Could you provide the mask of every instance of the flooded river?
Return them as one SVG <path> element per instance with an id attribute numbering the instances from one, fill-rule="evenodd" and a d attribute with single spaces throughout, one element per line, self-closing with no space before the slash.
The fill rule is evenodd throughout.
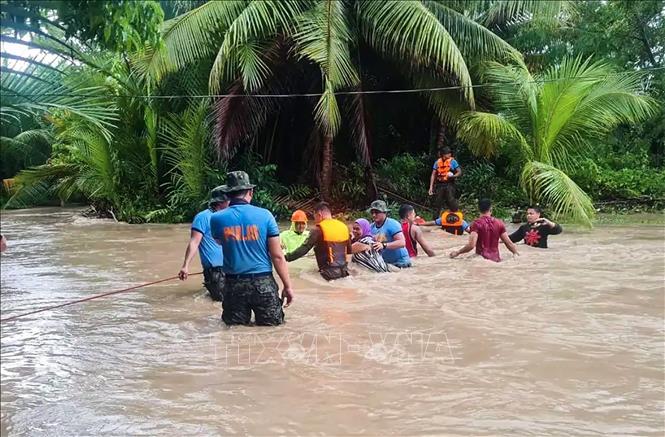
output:
<path id="1" fill-rule="evenodd" d="M 289 264 L 297 291 L 284 326 L 273 328 L 224 327 L 220 320 L 221 306 L 211 302 L 201 288 L 201 276 L 166 283 L 1 324 L 1 435 L 371 435 L 664 435 L 665 233 L 661 225 L 603 226 L 590 231 L 565 229 L 563 235 L 551 237 L 548 251 L 519 246 L 522 257 L 497 264 L 478 259 L 418 258 L 416 269 L 383 275 L 364 273 L 328 284 L 317 276 L 313 256 Z M 3 318 L 15 313 L 177 275 L 188 236 L 188 225 L 131 225 L 81 218 L 71 210 L 38 209 L 2 213 L 2 233 L 9 237 L 9 248 L 1 260 L 1 308 Z M 426 235 L 440 255 L 462 244 L 463 240 L 434 230 Z"/>

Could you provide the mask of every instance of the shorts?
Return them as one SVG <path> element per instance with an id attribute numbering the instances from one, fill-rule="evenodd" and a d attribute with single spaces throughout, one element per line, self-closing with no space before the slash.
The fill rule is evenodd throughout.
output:
<path id="1" fill-rule="evenodd" d="M 275 326 L 284 323 L 284 313 L 282 309 L 282 300 L 279 296 L 278 286 L 273 276 L 270 274 L 265 276 L 245 278 L 226 278 L 224 293 L 222 319 L 226 325 L 250 325 L 252 311 L 254 312 L 256 325 L 265 326 Z"/>
<path id="2" fill-rule="evenodd" d="M 224 272 L 222 271 L 222 267 L 213 267 L 209 268 L 205 268 L 203 271 L 204 279 L 204 286 L 208 291 L 211 297 L 215 301 L 223 301 L 223 295 L 225 279 Z"/>
<path id="3" fill-rule="evenodd" d="M 320 274 L 325 280 L 329 281 L 342 278 L 349 276 L 349 272 L 347 266 L 346 265 L 338 267 L 326 267 L 320 270 Z"/>

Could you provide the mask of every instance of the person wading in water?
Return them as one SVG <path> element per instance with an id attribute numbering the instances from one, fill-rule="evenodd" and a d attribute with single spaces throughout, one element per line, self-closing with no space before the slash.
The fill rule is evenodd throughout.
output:
<path id="1" fill-rule="evenodd" d="M 195 216 L 191 226 L 189 242 L 186 249 L 183 263 L 178 275 L 181 280 L 187 280 L 191 261 L 198 250 L 204 276 L 204 285 L 214 301 L 222 301 L 224 284 L 223 257 L 222 249 L 213 239 L 210 228 L 210 220 L 213 214 L 226 208 L 229 204 L 228 198 L 222 191 L 222 187 L 216 187 L 212 192 L 208 204 L 208 208 L 200 212 Z"/>
<path id="2" fill-rule="evenodd" d="M 541 218 L 542 210 L 539 206 L 532 206 L 527 209 L 527 223 L 521 226 L 515 231 L 509 237 L 512 242 L 516 242 L 523 240 L 526 245 L 533 247 L 544 248 L 548 248 L 548 235 L 559 235 L 563 231 L 561 226 L 545 218 Z"/>
<path id="3" fill-rule="evenodd" d="M 418 253 L 418 243 L 422 247 L 426 254 L 430 257 L 436 256 L 434 252 L 424 238 L 422 230 L 414 222 L 416 218 L 416 213 L 414 207 L 408 204 L 403 204 L 399 210 L 399 214 L 403 233 L 405 237 L 406 248 L 408 253 L 411 258 L 415 258 Z"/>
<path id="4" fill-rule="evenodd" d="M 299 247 L 286 255 L 286 261 L 291 262 L 305 255 L 314 247 L 317 263 L 321 276 L 328 281 L 349 276 L 347 260 L 347 254 L 351 254 L 351 242 L 347 225 L 340 221 L 332 218 L 330 206 L 323 202 L 316 205 L 314 212 L 316 227 L 310 231 L 308 239 Z"/>
<path id="5" fill-rule="evenodd" d="M 254 311 L 256 325 L 280 325 L 284 320 L 282 305 L 284 299 L 288 307 L 294 298 L 287 265 L 280 244 L 278 227 L 274 217 L 268 210 L 250 205 L 255 185 L 251 184 L 249 177 L 244 171 L 235 171 L 227 174 L 227 183 L 224 190 L 230 200 L 230 206 L 211 217 L 211 230 L 213 238 L 222 245 L 224 260 L 223 269 L 226 276 L 223 305 L 222 320 L 228 325 L 250 325 L 252 311 Z M 278 286 L 273 276 L 273 265 L 283 284 L 282 299 L 280 299 Z"/>

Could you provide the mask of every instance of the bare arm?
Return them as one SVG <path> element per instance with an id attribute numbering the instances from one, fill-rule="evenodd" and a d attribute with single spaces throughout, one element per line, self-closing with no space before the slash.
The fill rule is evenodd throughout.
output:
<path id="1" fill-rule="evenodd" d="M 429 257 L 435 256 L 435 252 L 431 248 L 431 247 L 424 238 L 422 230 L 417 226 L 413 225 L 411 229 L 414 239 L 418 242 Z"/>
<path id="2" fill-rule="evenodd" d="M 189 272 L 189 266 L 191 261 L 194 257 L 197 251 L 203 236 L 199 231 L 191 230 L 190 239 L 186 249 L 183 263 L 178 275 L 181 280 L 187 279 Z"/>
<path id="3" fill-rule="evenodd" d="M 321 232 L 318 228 L 314 228 L 310 233 L 307 239 L 297 248 L 285 256 L 285 261 L 290 262 L 296 260 L 306 255 L 319 240 L 322 236 Z"/>
<path id="4" fill-rule="evenodd" d="M 511 240 L 507 232 L 503 232 L 500 237 L 501 241 L 503 242 L 513 255 L 519 255 L 517 248 L 517 247 Z"/>
<path id="5" fill-rule="evenodd" d="M 452 177 L 456 179 L 462 176 L 462 170 L 460 165 L 455 171 Z"/>
<path id="6" fill-rule="evenodd" d="M 434 185 L 436 178 L 437 174 L 437 170 L 436 169 L 432 171 L 430 179 L 429 194 L 429 195 L 433 195 L 434 193 Z"/>
<path id="7" fill-rule="evenodd" d="M 477 241 L 478 236 L 477 232 L 471 232 L 467 244 L 461 248 L 450 253 L 450 257 L 453 258 L 457 257 L 461 254 L 466 253 L 470 251 L 475 248 Z"/>
<path id="8" fill-rule="evenodd" d="M 376 250 L 380 250 L 384 248 L 388 249 L 397 249 L 401 248 L 406 247 L 405 238 L 402 232 L 399 232 L 393 236 L 393 241 L 385 244 L 385 248 L 382 242 L 375 242 L 373 246 Z"/>
<path id="9" fill-rule="evenodd" d="M 268 247 L 272 262 L 278 275 L 283 282 L 282 298 L 286 300 L 285 307 L 290 305 L 293 299 L 293 293 L 288 270 L 288 266 L 281 247 L 279 236 L 268 237 Z"/>

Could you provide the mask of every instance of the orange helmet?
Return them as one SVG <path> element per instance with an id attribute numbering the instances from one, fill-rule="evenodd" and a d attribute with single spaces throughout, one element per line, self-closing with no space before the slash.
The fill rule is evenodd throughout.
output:
<path id="1" fill-rule="evenodd" d="M 301 210 L 297 210 L 292 214 L 291 221 L 294 222 L 306 222 L 308 221 L 307 216 L 305 212 Z"/>

